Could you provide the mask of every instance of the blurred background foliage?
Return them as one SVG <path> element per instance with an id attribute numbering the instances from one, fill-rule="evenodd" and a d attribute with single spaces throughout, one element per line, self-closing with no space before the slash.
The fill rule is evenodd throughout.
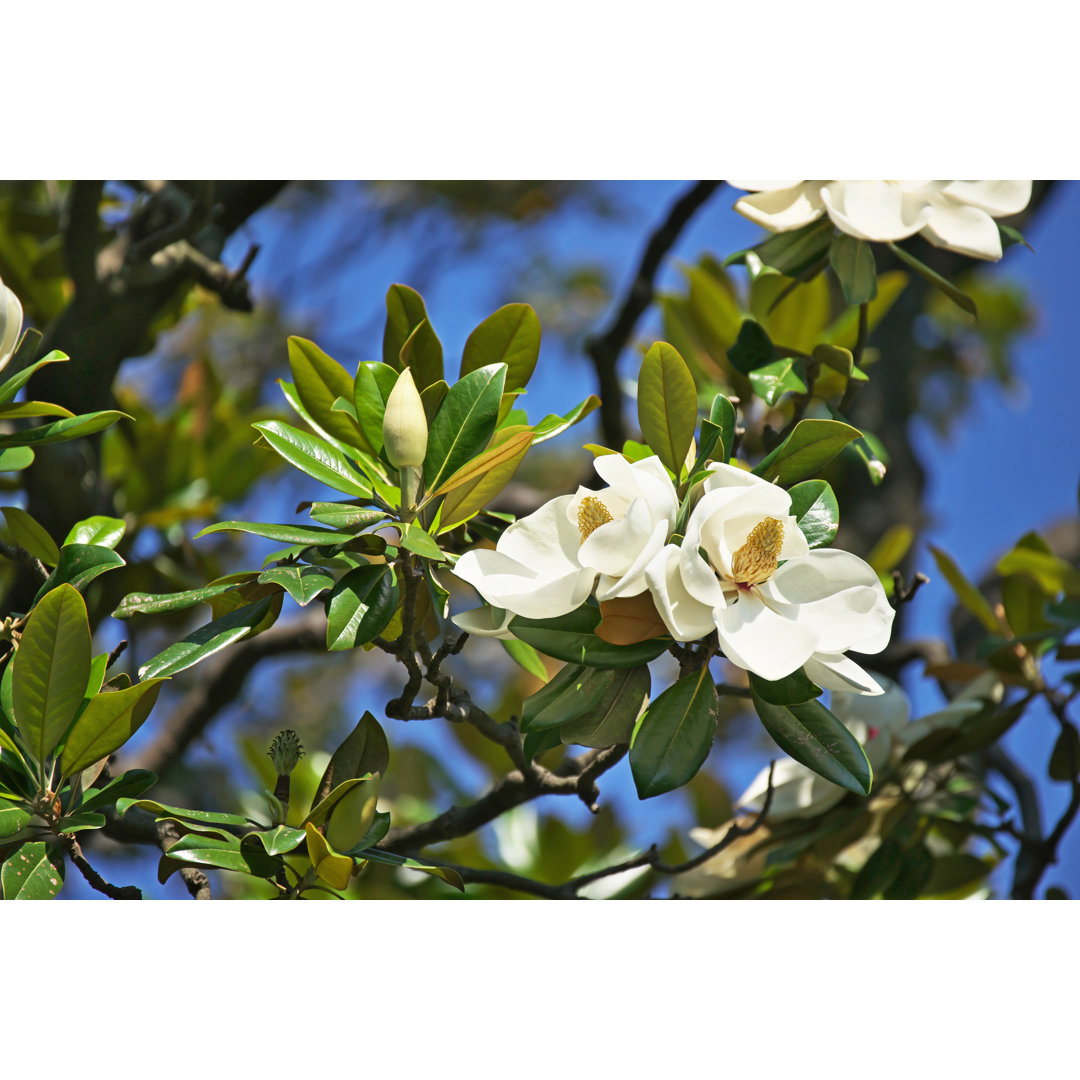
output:
<path id="1" fill-rule="evenodd" d="M 106 616 L 129 591 L 168 592 L 200 585 L 266 554 L 266 542 L 228 533 L 192 542 L 198 529 L 220 518 L 290 521 L 300 500 L 323 497 L 271 452 L 255 447 L 250 423 L 286 415 L 276 379 L 287 377 L 285 338 L 308 336 L 348 368 L 379 356 L 386 286 L 399 279 L 422 292 L 451 359 L 473 325 L 501 303 L 525 300 L 539 312 L 544 337 L 540 368 L 524 404 L 535 419 L 597 389 L 597 371 L 585 352 L 628 287 L 645 240 L 666 209 L 654 185 L 558 181 L 176 182 L 0 182 L 0 278 L 22 298 L 28 323 L 73 359 L 37 375 L 34 395 L 79 410 L 115 406 L 134 417 L 94 441 L 51 447 L 26 474 L 6 474 L 4 484 L 56 537 L 89 513 L 124 517 L 126 567 L 89 587 L 85 599 L 104 646 L 126 637 L 128 670 L 195 623 L 193 612 L 120 625 Z M 851 392 L 843 375 L 827 370 L 820 385 L 874 441 L 849 448 L 826 472 L 842 506 L 840 545 L 870 560 L 890 587 L 894 567 L 911 576 L 915 540 L 926 525 L 925 470 L 932 465 L 917 445 L 918 420 L 945 435 L 963 421 L 980 380 L 1016 391 L 1015 348 L 1037 321 L 1034 299 L 1008 275 L 914 241 L 911 249 L 977 300 L 978 322 L 884 255 L 878 260 L 879 294 L 870 311 L 869 382 Z M 774 341 L 808 353 L 820 340 L 853 347 L 857 320 L 823 274 L 796 290 L 787 279 L 720 265 L 725 255 L 759 239 L 722 193 L 681 240 L 658 282 L 658 295 L 617 364 L 625 397 L 620 430 L 588 430 L 597 417 L 530 454 L 494 507 L 520 515 L 591 477 L 582 443 L 637 438 L 631 374 L 649 342 L 661 337 L 677 347 L 693 370 L 704 403 L 720 390 L 750 403 L 750 384 L 727 358 L 745 316 L 757 317 Z M 296 728 L 307 750 L 293 784 L 314 788 L 329 753 L 367 707 L 380 716 L 401 678 L 380 651 L 328 655 L 311 649 L 262 657 L 245 680 L 222 688 L 202 725 L 171 746 L 167 738 L 211 674 L 189 672 L 166 688 L 154 717 L 126 750 L 124 764 L 158 768 L 161 802 L 256 812 L 261 788 L 273 787 L 266 747 L 280 727 Z M 524 805 L 479 832 L 440 847 L 440 858 L 551 881 L 564 880 L 656 843 L 670 862 L 697 853 L 688 831 L 731 818 L 733 763 L 767 759 L 767 739 L 739 699 L 728 698 L 711 761 L 685 789 L 643 805 L 610 774 L 597 816 L 580 806 Z M 393 757 L 379 798 L 398 826 L 424 821 L 449 805 L 470 802 L 506 770 L 503 756 L 468 725 L 436 722 L 388 725 Z M 511 663 L 496 641 L 475 641 L 456 661 L 455 673 L 498 720 L 508 718 L 540 682 Z M 367 897 L 449 896 L 440 881 L 372 864 L 352 884 L 350 893 Z M 106 876 L 151 883 L 158 855 L 100 837 L 94 853 Z M 891 810 L 852 802 L 837 831 L 803 844 L 805 869 Z M 760 454 L 791 415 L 791 395 L 770 406 L 754 401 L 743 452 Z M 599 882 L 592 895 L 644 896 L 657 889 L 643 870 Z M 844 886 L 805 875 L 780 881 L 773 895 L 843 894 Z M 891 676 L 918 674 L 926 654 L 893 648 L 874 667 Z M 0 574 L 10 611 L 28 587 L 5 561 Z M 217 873 L 215 895 L 246 895 L 259 884 Z M 1052 188 L 1038 184 L 1027 219 L 1052 210 Z M 1067 529 L 1055 538 L 1060 556 L 1076 562 L 1077 534 Z M 957 616 L 954 655 L 965 655 L 971 619 Z M 514 896 L 495 886 L 474 885 L 470 896 Z M 177 877 L 148 894 L 184 895 Z M 877 457 L 889 467 L 883 484 L 866 464 Z"/>

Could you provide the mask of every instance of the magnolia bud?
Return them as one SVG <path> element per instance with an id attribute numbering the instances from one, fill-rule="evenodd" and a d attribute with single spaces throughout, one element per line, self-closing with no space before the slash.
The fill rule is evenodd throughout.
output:
<path id="1" fill-rule="evenodd" d="M 4 367 L 13 356 L 21 334 L 23 318 L 23 310 L 20 302 L 12 290 L 4 285 L 0 279 L 0 368 Z"/>
<path id="2" fill-rule="evenodd" d="M 420 395 L 416 388 L 411 371 L 407 366 L 399 375 L 386 403 L 383 425 L 384 448 L 390 464 L 398 469 L 422 465 L 426 454 L 428 434 L 428 424 Z"/>
<path id="3" fill-rule="evenodd" d="M 289 776 L 299 763 L 300 758 L 304 752 L 300 741 L 295 731 L 291 730 L 283 730 L 273 739 L 268 753 L 272 760 L 273 765 L 279 776 Z"/>

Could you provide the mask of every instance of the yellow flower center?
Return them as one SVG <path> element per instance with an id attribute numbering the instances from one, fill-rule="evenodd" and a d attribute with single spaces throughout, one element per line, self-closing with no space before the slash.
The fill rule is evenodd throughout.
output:
<path id="1" fill-rule="evenodd" d="M 582 543 L 600 526 L 614 520 L 607 508 L 599 499 L 591 496 L 586 496 L 579 505 L 577 521 Z"/>
<path id="2" fill-rule="evenodd" d="M 783 526 L 781 521 L 768 516 L 756 525 L 743 545 L 735 552 L 732 562 L 732 577 L 737 584 L 748 586 L 756 585 L 767 581 L 776 571 L 783 542 Z"/>

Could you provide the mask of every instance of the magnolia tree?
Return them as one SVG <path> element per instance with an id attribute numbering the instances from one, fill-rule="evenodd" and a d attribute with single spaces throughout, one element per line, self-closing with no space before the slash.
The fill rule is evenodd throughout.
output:
<path id="1" fill-rule="evenodd" d="M 689 268 L 687 290 L 659 297 L 664 340 L 644 341 L 629 371 L 636 385 L 636 430 L 628 426 L 615 366 L 652 301 L 654 274 L 680 231 L 719 183 L 691 187 L 654 235 L 610 330 L 585 342 L 599 392 L 538 419 L 520 401 L 541 357 L 541 321 L 526 297 L 497 309 L 471 332 L 459 359 L 448 360 L 418 291 L 390 284 L 381 346 L 343 365 L 306 337 L 287 337 L 287 366 L 272 367 L 289 414 L 220 382 L 205 344 L 194 346 L 178 400 L 155 408 L 112 382 L 122 364 L 190 306 L 251 310 L 245 271 L 220 262 L 223 240 L 278 193 L 281 185 L 162 184 L 127 192 L 93 183 L 18 189 L 0 219 L 0 365 L 0 465 L 8 491 L 0 724 L 0 877 L 5 898 L 55 898 L 74 868 L 95 890 L 118 899 L 140 899 L 142 889 L 111 880 L 129 852 L 156 852 L 159 883 L 178 873 L 193 896 L 331 897 L 596 896 L 912 898 L 981 895 L 1000 860 L 1016 852 L 1012 896 L 1033 897 L 1080 805 L 1080 738 L 1068 713 L 1080 676 L 1047 682 L 1043 660 L 1076 661 L 1080 575 L 1040 534 L 1024 533 L 981 588 L 942 550 L 933 556 L 962 613 L 953 653 L 928 655 L 898 631 L 926 576 L 905 565 L 916 525 L 888 488 L 911 467 L 903 436 L 872 429 L 859 410 L 876 383 L 894 388 L 911 319 L 933 311 L 947 340 L 953 308 L 972 314 L 1001 300 L 971 272 L 1023 238 L 1006 222 L 1029 207 L 1032 183 L 1009 181 L 745 181 L 734 209 L 767 230 L 760 244 Z M 997 742 L 1041 698 L 1059 724 L 1048 776 L 1071 787 L 1066 813 L 1045 831 L 1029 807 L 1032 788 Z M 197 739 L 247 685 L 261 679 L 278 734 L 260 743 L 245 735 L 227 782 L 191 758 Z M 603 789 L 627 769 L 640 801 L 686 790 L 693 818 L 635 850 Z M 759 720 L 774 760 L 737 799 L 724 792 L 711 765 L 746 716 Z M 584 445 L 562 491 L 523 478 L 555 436 L 600 417 L 601 442 Z M 302 495 L 292 520 L 222 520 L 221 508 L 287 478 Z M 490 775 L 468 791 L 445 778 L 438 733 L 401 740 L 403 723 L 445 728 Z M 898 676 L 917 660 L 911 674 L 938 679 L 949 703 L 916 719 Z M 597 817 L 581 831 L 545 812 L 560 796 L 582 801 Z M 310 659 L 295 693 L 268 662 L 299 653 Z M 212 548 L 225 534 L 273 541 L 264 559 L 241 547 Z M 834 542 L 850 498 L 860 554 Z M 392 687 L 376 708 L 340 679 L 370 688 Z"/>

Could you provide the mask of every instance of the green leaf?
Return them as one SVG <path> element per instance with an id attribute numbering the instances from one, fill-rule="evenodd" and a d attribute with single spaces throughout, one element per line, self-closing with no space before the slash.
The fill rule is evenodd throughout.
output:
<path id="1" fill-rule="evenodd" d="M 335 583 L 334 577 L 321 568 L 313 566 L 302 567 L 293 565 L 273 568 L 262 572 L 257 579 L 259 583 L 273 583 L 282 586 L 299 606 L 305 606 L 318 595 L 325 590 L 333 587 Z"/>
<path id="2" fill-rule="evenodd" d="M 154 800 L 144 799 L 120 798 L 116 804 L 118 813 L 122 816 L 133 808 L 145 810 L 159 818 L 163 817 L 176 818 L 184 822 L 190 822 L 194 825 L 228 825 L 236 827 L 247 827 L 252 824 L 251 820 L 240 815 L 223 812 L 212 812 L 182 808 L 160 803 Z"/>
<path id="3" fill-rule="evenodd" d="M 68 584 L 81 592 L 97 577 L 113 569 L 126 565 L 125 560 L 114 551 L 98 545 L 76 544 L 65 544 L 60 549 L 58 563 L 35 597 L 35 605 L 47 594 L 63 584 Z"/>
<path id="4" fill-rule="evenodd" d="M 518 616 L 511 620 L 509 627 L 511 633 L 546 655 L 572 663 L 601 668 L 633 667 L 656 658 L 666 650 L 668 642 L 664 639 L 654 639 L 630 645 L 613 645 L 597 637 L 594 632 L 600 621 L 599 610 L 586 604 L 572 612 L 554 619 L 532 620 Z"/>
<path id="5" fill-rule="evenodd" d="M 449 493 L 442 504 L 439 533 L 448 531 L 486 507 L 510 480 L 533 444 L 534 434 L 527 429 L 504 428 L 496 432 L 488 449 L 461 468 L 442 485 L 442 490 Z"/>
<path id="6" fill-rule="evenodd" d="M 0 867 L 0 880 L 4 900 L 44 900 L 56 898 L 63 886 L 65 873 L 64 858 L 58 845 L 41 842 L 22 843 Z"/>
<path id="7" fill-rule="evenodd" d="M 78 812 L 63 816 L 57 820 L 56 826 L 57 832 L 70 833 L 103 828 L 107 823 L 106 815 L 81 810 Z"/>
<path id="8" fill-rule="evenodd" d="M 851 441 L 860 437 L 858 429 L 835 420 L 800 420 L 786 439 L 753 469 L 754 474 L 786 486 L 813 474 L 825 465 Z"/>
<path id="9" fill-rule="evenodd" d="M 964 310 L 973 316 L 977 318 L 977 310 L 974 301 L 950 282 L 905 250 L 894 243 L 889 243 L 889 248 L 900 260 L 906 264 L 932 286 L 940 290 Z"/>
<path id="10" fill-rule="evenodd" d="M 421 394 L 421 403 L 424 409 L 425 417 L 429 426 L 434 420 L 443 402 L 449 391 L 449 385 L 445 380 L 441 379 L 425 387 Z"/>
<path id="11" fill-rule="evenodd" d="M 887 588 L 892 585 L 891 571 L 899 566 L 909 549 L 914 538 L 914 533 L 910 526 L 901 524 L 890 527 L 875 545 L 867 558 L 868 563 L 882 579 Z"/>
<path id="12" fill-rule="evenodd" d="M 301 503 L 297 510 L 308 509 L 309 515 L 312 519 L 337 530 L 350 530 L 365 529 L 387 519 L 388 515 L 384 511 L 367 509 L 350 502 L 321 502 Z"/>
<path id="13" fill-rule="evenodd" d="M 753 693 L 769 704 L 783 706 L 798 705 L 821 697 L 822 690 L 807 677 L 802 669 L 798 670 L 780 680 L 772 681 L 764 679 L 751 672 L 749 678 Z"/>
<path id="14" fill-rule="evenodd" d="M 409 522 L 403 526 L 401 546 L 420 556 L 437 561 L 446 561 L 446 556 L 427 532 L 414 522 Z"/>
<path id="15" fill-rule="evenodd" d="M 939 570 L 952 588 L 963 607 L 976 617 L 992 634 L 1001 633 L 1001 628 L 988 601 L 965 576 L 958 566 L 947 553 L 931 544 L 928 545 Z"/>
<path id="16" fill-rule="evenodd" d="M 600 400 L 596 395 L 590 394 L 587 398 L 565 415 L 549 414 L 533 427 L 535 445 L 555 437 L 579 422 L 600 406 Z"/>
<path id="17" fill-rule="evenodd" d="M 339 801 L 354 787 L 368 779 L 374 774 L 370 774 L 360 777 L 355 777 L 346 780 L 334 787 L 325 798 L 321 799 L 304 819 L 303 824 L 310 823 L 317 827 L 323 824 Z"/>
<path id="18" fill-rule="evenodd" d="M 20 471 L 29 467 L 35 459 L 35 455 L 32 449 L 28 447 L 18 446 L 0 449 L 0 472 Z"/>
<path id="19" fill-rule="evenodd" d="M 1049 763 L 1048 774 L 1051 780 L 1063 782 L 1072 782 L 1080 773 L 1080 735 L 1072 724 L 1067 724 L 1061 731 L 1055 743 Z"/>
<path id="20" fill-rule="evenodd" d="M 23 633 L 20 646 L 13 660 L 12 688 L 14 716 L 19 731 L 38 763 L 44 763 L 64 734 L 82 703 L 90 675 L 91 661 L 90 631 L 85 604 L 80 594 L 70 585 L 62 584 L 43 598 L 32 611 Z"/>
<path id="21" fill-rule="evenodd" d="M 153 679 L 135 685 L 125 690 L 100 693 L 92 699 L 76 722 L 67 738 L 61 761 L 61 771 L 64 776 L 70 776 L 109 755 L 127 742 L 147 718 L 157 699 L 162 679 Z"/>
<path id="22" fill-rule="evenodd" d="M 376 848 L 371 848 L 364 851 L 361 857 L 367 860 L 403 868 L 416 870 L 439 878 L 459 891 L 464 892 L 464 884 L 458 872 L 448 867 L 441 867 L 425 863 Z"/>
<path id="23" fill-rule="evenodd" d="M 257 845 L 269 856 L 281 855 L 293 850 L 305 841 L 305 831 L 282 825 L 270 829 L 257 831 L 247 834 L 241 838 L 241 848 Z"/>
<path id="24" fill-rule="evenodd" d="M 753 320 L 747 319 L 742 322 L 736 342 L 727 351 L 728 358 L 736 370 L 745 375 L 761 367 L 771 364 L 777 359 L 775 347 L 764 328 Z"/>
<path id="25" fill-rule="evenodd" d="M 664 342 L 655 342 L 646 353 L 640 371 L 637 402 L 639 423 L 644 439 L 664 464 L 678 478 L 683 468 L 697 422 L 697 392 L 693 377 L 683 359 L 673 347 Z"/>
<path id="26" fill-rule="evenodd" d="M 346 494 L 367 499 L 371 497 L 372 489 L 367 480 L 354 469 L 341 451 L 317 436 L 307 434 L 287 424 L 275 421 L 267 421 L 252 425 L 278 454 L 295 467 L 315 479 Z"/>
<path id="27" fill-rule="evenodd" d="M 378 362 L 360 362 L 354 383 L 353 398 L 358 423 L 365 438 L 376 454 L 381 454 L 384 446 L 383 429 L 386 402 L 396 383 L 397 369 L 386 364 Z"/>
<path id="28" fill-rule="evenodd" d="M 11 807 L 0 807 L 0 840 L 5 840 L 19 833 L 29 825 L 32 819 L 32 814 L 27 810 L 17 806 Z"/>
<path id="29" fill-rule="evenodd" d="M 57 351 L 53 351 L 40 360 L 19 371 L 4 382 L 0 387 L 0 403 L 6 403 L 12 401 L 20 390 L 40 368 L 51 363 L 68 361 L 69 357 L 64 353 Z"/>
<path id="30" fill-rule="evenodd" d="M 852 886 L 851 900 L 869 900 L 881 895 L 893 882 L 901 870 L 905 853 L 900 843 L 890 838 L 886 838 L 866 861 Z"/>
<path id="31" fill-rule="evenodd" d="M 389 566 L 373 565 L 358 568 L 344 575 L 330 593 L 328 606 L 327 647 L 329 651 L 341 651 L 367 643 L 382 632 L 389 623 L 397 606 L 398 590 Z"/>
<path id="32" fill-rule="evenodd" d="M 365 837 L 374 821 L 381 776 L 377 773 L 369 779 L 359 781 L 344 794 L 330 810 L 325 836 L 332 849 L 343 852 L 349 850 Z"/>
<path id="33" fill-rule="evenodd" d="M 633 733 L 629 758 L 637 793 L 643 800 L 678 788 L 694 777 L 709 754 L 719 717 L 719 701 L 707 664 L 699 671 L 686 676 L 671 686 L 652 702 L 639 719 Z"/>
<path id="34" fill-rule="evenodd" d="M 269 856 L 256 844 L 242 845 L 238 838 L 227 839 L 195 833 L 188 833 L 168 849 L 159 862 L 158 879 L 162 884 L 183 865 L 209 866 L 228 870 L 270 880 L 276 877 L 283 864 L 281 856 Z"/>
<path id="35" fill-rule="evenodd" d="M 1047 596 L 1055 597 L 1061 590 L 1080 598 L 1080 572 L 1063 559 L 1053 554 L 1041 536 L 1036 533 L 1029 533 L 1009 552 L 999 560 L 996 569 L 1000 575 L 1025 574 L 1034 580 Z"/>
<path id="36" fill-rule="evenodd" d="M 158 614 L 186 609 L 236 588 L 238 583 L 229 579 L 224 579 L 201 588 L 172 594 L 156 594 L 134 593 L 128 595 L 112 613 L 113 618 L 126 619 L 137 613 Z"/>
<path id="37" fill-rule="evenodd" d="M 538 359 L 541 340 L 540 322 L 533 308 L 524 302 L 502 306 L 473 330 L 465 344 L 459 378 L 463 378 L 475 370 L 498 363 L 506 363 L 508 368 L 505 386 L 506 391 L 524 388 L 531 377 Z"/>
<path id="38" fill-rule="evenodd" d="M 515 639 L 499 639 L 500 643 L 508 654 L 520 667 L 545 683 L 548 681 L 548 675 L 545 667 L 536 650 L 526 642 Z"/>
<path id="39" fill-rule="evenodd" d="M 361 779 L 375 773 L 385 773 L 389 763 L 389 747 L 384 731 L 372 713 L 366 710 L 359 722 L 333 754 L 321 778 L 313 804 L 316 808 L 340 785 L 350 780 Z"/>
<path id="40" fill-rule="evenodd" d="M 114 549 L 122 538 L 126 527 L 124 521 L 117 518 L 97 515 L 78 522 L 72 527 L 64 541 L 64 545 L 75 544 L 96 545 Z"/>
<path id="41" fill-rule="evenodd" d="M 636 722 L 648 700 L 651 682 L 648 666 L 641 666 L 616 671 L 607 691 L 595 706 L 579 718 L 563 724 L 559 729 L 560 740 L 564 743 L 600 748 L 621 743 L 630 743 Z"/>
<path id="42" fill-rule="evenodd" d="M 387 812 L 376 812 L 372 823 L 368 830 L 358 842 L 342 853 L 351 856 L 366 856 L 366 851 L 382 840 L 388 833 L 391 821 L 391 815 Z"/>
<path id="43" fill-rule="evenodd" d="M 78 808 L 85 812 L 113 804 L 123 797 L 133 797 L 141 794 L 157 781 L 157 775 L 148 770 L 136 769 L 126 771 L 109 782 L 101 789 L 91 788 L 86 790 Z"/>
<path id="44" fill-rule="evenodd" d="M 43 526 L 24 510 L 14 506 L 0 507 L 4 515 L 13 541 L 31 555 L 52 568 L 59 562 L 59 550 L 55 542 Z"/>
<path id="45" fill-rule="evenodd" d="M 788 392 L 805 393 L 807 389 L 806 384 L 795 369 L 796 360 L 788 357 L 764 365 L 750 372 L 749 379 L 755 395 L 770 405 L 775 404 L 783 394 Z"/>
<path id="46" fill-rule="evenodd" d="M 356 443 L 359 437 L 357 425 L 348 414 L 334 411 L 333 405 L 338 396 L 353 401 L 353 379 L 341 365 L 326 354 L 311 341 L 291 335 L 288 339 L 288 358 L 296 391 L 305 408 L 323 430 L 348 445 Z M 371 449 L 364 443 L 361 448 Z"/>
<path id="47" fill-rule="evenodd" d="M 243 638 L 264 619 L 270 609 L 271 597 L 265 597 L 257 602 L 240 608 L 212 621 L 156 655 L 141 667 L 138 673 L 140 680 L 174 675 L 204 660 Z"/>
<path id="48" fill-rule="evenodd" d="M 790 756 L 819 775 L 843 788 L 861 795 L 869 794 L 872 783 L 872 771 L 862 747 L 843 724 L 817 700 L 789 706 L 773 704 L 761 698 L 752 685 L 753 703 L 761 721 L 778 746 Z"/>
<path id="49" fill-rule="evenodd" d="M 0 435 L 0 448 L 6 447 L 31 445 L 38 446 L 71 440 L 95 433 L 109 427 L 120 419 L 133 419 L 129 414 L 113 410 L 106 410 L 62 419 L 50 424 L 15 433 Z"/>
<path id="50" fill-rule="evenodd" d="M 734 407 L 729 399 L 724 394 L 718 394 L 714 397 L 710 410 L 710 421 L 720 428 L 720 438 L 723 444 L 723 453 L 719 459 L 725 462 L 729 461 L 732 455 L 736 425 L 736 415 Z"/>
<path id="51" fill-rule="evenodd" d="M 575 664 L 569 664 L 561 670 L 540 690 L 524 701 L 521 719 L 521 730 L 527 733 L 552 728 L 586 715 L 603 699 L 612 686 L 616 673 L 613 669 L 591 669 Z"/>
<path id="52" fill-rule="evenodd" d="M 215 533 L 226 531 L 247 533 L 274 540 L 281 543 L 317 546 L 327 546 L 345 543 L 355 539 L 355 533 L 348 531 L 339 531 L 309 526 L 238 521 L 225 521 L 208 526 L 195 535 L 195 539 Z"/>
<path id="53" fill-rule="evenodd" d="M 812 268 L 825 257 L 834 233 L 832 221 L 825 216 L 799 229 L 772 235 L 753 249 L 758 255 L 764 265 L 773 268 L 788 277 L 798 277 Z M 726 259 L 724 265 L 745 260 L 745 251 Z"/>
<path id="54" fill-rule="evenodd" d="M 62 406 L 44 402 L 34 401 L 25 401 L 18 403 L 0 405 L 0 418 L 7 420 L 21 418 L 58 417 L 72 418 L 75 414 Z"/>
<path id="55" fill-rule="evenodd" d="M 525 761 L 533 761 L 537 756 L 562 745 L 562 741 L 559 728 L 550 728 L 542 731 L 529 733 L 524 736 L 522 747 Z"/>
<path id="56" fill-rule="evenodd" d="M 506 366 L 492 365 L 472 372 L 451 387 L 429 431 L 427 453 L 424 463 L 424 481 L 427 490 L 435 491 L 443 482 L 484 449 L 495 430 L 506 374 Z"/>
<path id="57" fill-rule="evenodd" d="M 839 520 L 839 509 L 837 500 L 831 486 L 824 480 L 810 480 L 797 484 L 790 489 L 791 503 L 791 513 L 795 518 L 810 548 L 825 546 L 831 543 L 837 533 Z"/>
<path id="58" fill-rule="evenodd" d="M 405 285 L 394 284 L 389 287 L 386 297 L 387 316 L 384 330 L 383 345 L 383 363 L 400 372 L 402 366 L 400 356 L 403 347 L 416 328 L 428 317 L 423 299 L 416 291 Z"/>
<path id="59" fill-rule="evenodd" d="M 400 352 L 401 368 L 409 367 L 412 372 L 415 386 L 421 392 L 431 387 L 443 382 L 443 352 L 441 344 L 429 321 L 425 318 L 413 330 L 403 345 Z"/>
<path id="60" fill-rule="evenodd" d="M 877 297 L 876 265 L 870 244 L 847 233 L 837 232 L 832 241 L 829 256 L 829 261 L 840 283 L 845 300 L 850 306 L 868 303 Z"/>

